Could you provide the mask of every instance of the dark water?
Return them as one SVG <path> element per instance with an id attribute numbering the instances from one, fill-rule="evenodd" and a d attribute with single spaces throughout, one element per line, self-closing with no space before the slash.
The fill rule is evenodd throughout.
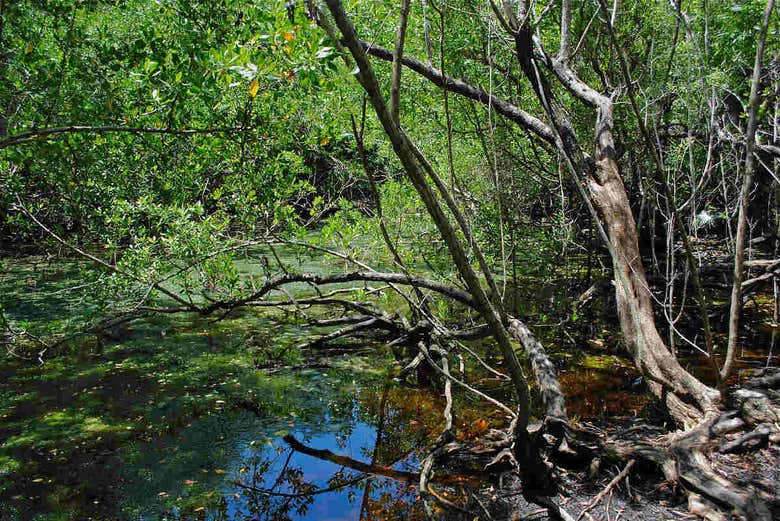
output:
<path id="1" fill-rule="evenodd" d="M 241 401 L 234 396 L 208 404 L 208 410 L 181 412 L 190 415 L 185 425 L 159 430 L 165 424 L 146 417 L 120 418 L 94 410 L 82 416 L 75 412 L 91 406 L 71 407 L 38 415 L 29 431 L 14 429 L 13 420 L 2 427 L 9 442 L 3 452 L 19 460 L 18 468 L 4 473 L 10 481 L 2 485 L 2 519 L 375 519 L 378 513 L 392 511 L 395 519 L 414 519 L 423 515 L 412 482 L 380 477 L 387 469 L 415 473 L 419 454 L 437 434 L 426 427 L 440 424 L 438 397 L 400 387 L 376 376 L 356 375 L 351 369 L 278 375 L 268 388 L 255 387 L 254 392 L 273 394 L 271 406 Z M 283 438 L 290 435 L 303 444 L 377 467 L 377 476 L 293 450 Z M 333 487 L 333 492 L 299 495 Z M 155 434 L 146 436 L 144 430 L 153 429 Z M 130 434 L 112 429 L 118 425 Z"/>
<path id="2" fill-rule="evenodd" d="M 238 314 L 218 323 L 191 317 L 155 317 L 112 332 L 112 338 L 77 337 L 38 359 L 39 349 L 27 341 L 22 348 L 7 342 L 0 356 L 0 520 L 294 520 L 425 519 L 425 514 L 416 490 L 418 463 L 441 429 L 443 402 L 440 390 L 407 388 L 388 377 L 394 361 L 387 351 L 378 347 L 360 356 L 342 355 L 319 361 L 318 369 L 263 369 L 277 347 L 295 345 L 305 333 L 295 322 L 280 326 L 267 314 Z M 634 368 L 620 353 L 619 338 L 608 324 L 589 315 L 559 323 L 571 308 L 570 287 L 546 285 L 535 300 L 525 296 L 518 313 L 535 317 L 534 329 L 553 350 L 553 358 L 562 368 L 561 379 L 571 417 L 576 420 L 640 416 L 651 401 Z M 75 329 L 93 305 L 91 289 L 67 290 L 78 281 L 91 280 L 80 263 L 37 263 L 26 260 L 3 263 L 0 273 L 0 306 L 16 326 L 42 333 Z M 504 425 L 506 418 L 492 406 L 467 395 L 456 394 L 457 429 L 461 437 L 477 436 L 486 429 Z M 766 362 L 771 335 L 761 331 L 741 359 L 744 366 L 756 366 Z M 506 384 L 468 367 L 469 381 L 499 397 L 509 396 Z M 686 363 L 706 377 L 706 364 L 690 355 Z M 449 482 L 440 486 L 457 495 L 459 487 Z M 283 360 L 287 366 L 300 366 L 307 360 Z M 293 450 L 296 440 L 305 449 Z"/>

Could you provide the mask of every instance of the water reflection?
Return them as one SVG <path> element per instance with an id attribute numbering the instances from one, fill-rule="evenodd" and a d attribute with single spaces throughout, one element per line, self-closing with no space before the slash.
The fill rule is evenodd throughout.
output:
<path id="1" fill-rule="evenodd" d="M 436 433 L 428 429 L 440 423 L 440 404 L 427 393 L 400 387 L 391 382 L 374 379 L 337 386 L 345 375 L 300 374 L 317 383 L 307 385 L 308 392 L 288 396 L 287 409 L 298 412 L 287 421 L 265 416 L 262 410 L 231 412 L 198 420 L 176 435 L 137 446 L 138 460 L 127 462 L 131 477 L 127 480 L 124 515 L 141 519 L 278 520 L 326 520 L 423 519 L 425 515 L 416 492 L 418 457 Z"/>
<path id="2" fill-rule="evenodd" d="M 0 360 L 0 520 L 245 520 L 317 519 L 322 520 L 424 519 L 416 488 L 418 459 L 439 433 L 443 404 L 435 389 L 408 389 L 388 381 L 376 368 L 387 368 L 390 360 L 379 355 L 327 362 L 336 369 L 273 373 L 261 371 L 245 339 L 263 337 L 268 345 L 288 345 L 296 331 L 279 327 L 266 316 L 234 314 L 231 320 L 214 323 L 189 318 L 159 317 L 124 333 L 124 338 L 89 351 L 92 344 L 77 345 L 41 366 L 8 358 Z M 570 301 L 561 296 L 566 289 L 550 286 L 537 302 L 526 296 L 529 316 L 553 317 L 534 324 L 562 370 L 561 379 L 572 419 L 641 415 L 649 400 L 642 379 L 622 354 L 617 335 L 611 333 L 592 305 L 589 318 L 562 324 L 558 315 L 570 313 Z M 29 299 L 25 271 L 9 281 L 0 279 L 0 305 L 16 307 L 19 319 L 49 321 L 61 302 L 42 296 Z M 473 397 L 456 394 L 458 437 L 475 437 L 507 420 L 500 412 Z M 744 367 L 776 363 L 776 329 L 743 344 L 757 348 L 739 352 Z M 510 387 L 503 381 L 469 370 L 469 380 L 499 398 L 511 400 Z M 693 371 L 707 372 L 709 365 L 693 356 L 683 362 Z"/>
<path id="3" fill-rule="evenodd" d="M 243 450 L 243 463 L 236 485 L 242 492 L 234 495 L 227 505 L 226 514 L 229 519 L 265 519 L 269 520 L 312 519 L 324 520 L 423 519 L 424 513 L 417 500 L 415 485 L 418 477 L 415 471 L 418 463 L 417 452 L 428 436 L 424 430 L 416 429 L 409 416 L 417 416 L 419 410 L 409 409 L 410 403 L 402 399 L 408 394 L 385 383 L 377 404 L 375 391 L 364 389 L 357 395 L 348 421 L 326 415 L 325 424 L 344 424 L 341 432 L 323 432 L 314 425 L 288 434 L 281 439 L 276 438 L 258 451 L 253 447 Z"/>

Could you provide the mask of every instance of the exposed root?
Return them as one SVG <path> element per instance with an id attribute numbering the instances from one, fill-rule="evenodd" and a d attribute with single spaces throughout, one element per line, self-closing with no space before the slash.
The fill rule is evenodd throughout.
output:
<path id="1" fill-rule="evenodd" d="M 772 426 L 768 424 L 761 424 L 752 431 L 744 434 L 733 440 L 722 443 L 719 448 L 719 452 L 724 453 L 730 453 L 743 452 L 755 449 L 767 442 L 769 437 L 772 432 Z"/>
<path id="2" fill-rule="evenodd" d="M 771 393 L 754 389 L 739 389 L 732 394 L 739 409 L 720 413 L 710 413 L 696 426 L 688 430 L 640 440 L 612 439 L 605 444 L 606 449 L 623 458 L 637 458 L 656 463 L 670 483 L 679 484 L 689 497 L 689 510 L 700 517 L 713 520 L 726 519 L 730 516 L 750 521 L 770 521 L 773 517 L 772 508 L 780 507 L 780 500 L 775 494 L 761 490 L 760 484 L 748 483 L 737 485 L 724 477 L 713 468 L 712 457 L 714 452 L 726 453 L 747 452 L 774 441 L 779 431 L 780 419 L 778 407 L 769 397 Z M 778 382 L 775 378 L 762 377 L 762 380 L 748 382 L 749 386 L 766 382 Z M 734 432 L 744 428 L 750 429 L 731 438 Z"/>
<path id="3" fill-rule="evenodd" d="M 770 521 L 780 515 L 780 501 L 774 484 L 759 476 L 744 477 L 743 463 L 746 454 L 776 443 L 774 436 L 778 433 L 778 422 L 766 422 L 779 412 L 776 403 L 768 398 L 776 395 L 756 387 L 734 391 L 736 409 L 708 414 L 694 428 L 670 433 L 648 425 L 632 427 L 621 432 L 608 434 L 586 425 L 565 426 L 561 437 L 550 435 L 550 422 L 541 422 L 529 429 L 532 443 L 536 443 L 544 459 L 540 464 L 554 466 L 559 469 L 585 469 L 596 460 L 623 462 L 624 467 L 583 510 L 578 519 L 589 519 L 588 511 L 610 496 L 617 484 L 629 476 L 632 470 L 648 464 L 658 468 L 668 483 L 687 496 L 689 513 L 713 521 L 736 519 L 747 521 Z M 549 494 L 539 495 L 522 489 L 521 481 L 516 477 L 529 470 L 518 465 L 512 445 L 514 441 L 509 433 L 492 430 L 477 442 L 451 441 L 437 459 L 438 464 L 449 467 L 463 465 L 482 468 L 498 487 L 497 495 L 509 498 L 521 493 L 529 501 L 544 507 L 550 519 L 568 519 Z M 747 383 L 780 381 L 772 375 L 765 374 Z M 511 488 L 506 488 L 506 476 L 514 476 Z M 552 430 L 561 428 L 558 422 Z"/>

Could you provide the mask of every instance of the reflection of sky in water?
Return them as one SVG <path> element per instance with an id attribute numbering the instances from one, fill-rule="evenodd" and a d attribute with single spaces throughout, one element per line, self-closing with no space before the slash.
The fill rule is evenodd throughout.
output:
<path id="1" fill-rule="evenodd" d="M 366 423 L 377 419 L 377 410 L 370 414 L 357 399 L 357 391 L 382 393 L 380 384 L 369 389 L 350 386 L 346 396 L 342 394 L 340 411 L 331 407 L 334 389 L 323 390 L 318 384 L 314 392 L 289 397 L 292 411 L 300 401 L 314 412 L 315 421 L 292 417 L 282 418 L 274 417 L 260 418 L 249 412 L 225 412 L 204 417 L 194 421 L 179 434 L 139 447 L 139 459 L 134 462 L 135 476 L 125 491 L 125 504 L 132 505 L 142 520 L 166 519 L 161 516 L 166 498 L 186 497 L 195 490 L 185 483 L 194 479 L 201 491 L 213 491 L 225 501 L 220 511 L 209 509 L 200 514 L 211 520 L 271 519 L 267 513 L 252 513 L 253 497 L 264 497 L 235 485 L 234 481 L 280 493 L 296 493 L 286 480 L 276 482 L 284 468 L 301 470 L 301 480 L 319 490 L 333 486 L 332 477 L 341 470 L 344 481 L 359 477 L 362 473 L 295 451 L 287 462 L 291 448 L 282 438 L 288 433 L 311 448 L 322 449 L 366 463 L 371 464 L 377 435 L 377 424 Z M 300 515 L 293 506 L 287 514 L 293 520 L 356 520 L 360 518 L 365 481 L 313 496 L 304 513 Z M 371 476 L 370 500 L 378 500 L 384 493 L 407 503 L 414 503 L 415 491 L 392 479 Z M 397 470 L 414 471 L 418 462 L 416 456 L 396 447 L 383 444 L 383 453 L 392 455 L 393 461 L 378 461 Z M 189 519 L 186 511 L 173 507 L 173 519 Z M 271 497 L 270 502 L 283 502 L 285 498 Z M 391 418 L 390 405 L 386 404 L 387 420 Z M 343 407 L 344 400 L 351 401 L 351 407 Z"/>
<path id="2" fill-rule="evenodd" d="M 325 450 L 371 464 L 377 433 L 376 426 L 360 422 L 354 409 L 347 427 L 348 435 L 344 436 L 333 428 L 340 425 L 326 413 L 325 422 L 319 426 L 309 425 L 304 429 L 290 431 L 293 436 L 312 448 Z M 340 465 L 295 451 L 287 462 L 290 447 L 278 436 L 273 441 L 273 446 L 266 445 L 260 458 L 273 461 L 265 476 L 265 482 L 261 484 L 255 483 L 258 488 L 271 488 L 285 466 L 300 469 L 306 482 L 323 489 L 331 485 L 328 480 L 342 469 Z M 308 520 L 359 520 L 361 506 L 362 486 L 351 485 L 338 490 L 312 496 L 313 501 L 302 516 L 293 511 L 289 514 L 293 519 Z M 246 496 L 241 494 L 237 499 L 232 495 L 228 507 L 228 518 L 240 517 L 247 511 Z M 380 493 L 392 491 L 396 483 L 389 479 L 376 477 L 371 479 L 371 497 L 376 498 Z M 411 470 L 417 459 L 410 455 L 391 465 L 398 470 Z M 240 464 L 257 456 L 257 451 L 250 447 L 245 447 L 241 453 Z M 277 492 L 294 493 L 294 489 L 285 483 L 281 483 L 273 490 Z M 348 470 L 351 474 L 360 475 L 357 471 Z M 235 491 L 227 487 L 226 494 Z M 276 449 L 283 448 L 283 452 Z"/>
<path id="3" fill-rule="evenodd" d="M 356 420 L 353 415 L 354 422 L 350 435 L 343 441 L 333 432 L 318 432 L 317 426 L 310 426 L 304 430 L 292 430 L 291 434 L 313 448 L 330 450 L 335 453 L 363 461 L 369 461 L 376 437 L 376 428 Z M 348 494 L 349 486 L 339 490 L 313 496 L 314 500 L 305 515 L 298 516 L 291 512 L 291 517 L 298 519 L 322 519 L 337 520 L 358 519 L 360 507 L 359 497 L 351 501 Z M 333 463 L 300 453 L 294 453 L 287 466 L 302 470 L 304 480 L 320 489 L 329 487 L 328 481 L 341 467 Z M 268 488 L 272 487 L 284 466 L 290 449 L 280 436 L 272 440 L 273 448 L 266 445 L 262 452 L 261 459 L 268 459 L 274 462 L 265 474 L 266 478 L 264 483 L 255 485 Z M 241 494 L 239 498 L 231 497 L 228 508 L 229 517 L 233 518 L 242 512 L 246 512 L 245 495 Z M 246 445 L 242 450 L 238 465 L 257 456 L 257 451 Z M 288 485 L 282 482 L 274 491 L 292 493 L 296 492 Z M 225 492 L 229 494 L 235 491 L 235 487 L 227 486 Z M 326 415 L 326 429 L 331 416 Z M 230 469 L 231 473 L 238 475 L 237 469 Z M 277 452 L 277 447 L 283 448 L 283 452 Z"/>

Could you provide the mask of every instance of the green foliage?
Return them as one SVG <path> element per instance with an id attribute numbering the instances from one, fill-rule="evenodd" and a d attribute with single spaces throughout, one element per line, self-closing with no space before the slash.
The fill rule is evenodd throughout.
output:
<path id="1" fill-rule="evenodd" d="M 152 510 L 170 518 L 227 518 L 224 473 L 236 480 L 248 469 L 224 469 L 240 439 L 259 468 L 266 445 L 297 425 L 326 425 L 344 439 L 368 408 L 357 407 L 355 378 L 375 386 L 385 359 L 371 359 L 329 374 L 267 376 L 257 368 L 305 361 L 296 347 L 309 336 L 308 318 L 334 318 L 320 311 L 250 312 L 230 305 L 251 297 L 273 276 L 288 270 L 321 274 L 363 269 L 410 272 L 462 287 L 449 252 L 410 181 L 402 175 L 384 131 L 369 109 L 361 125 L 368 164 L 360 162 L 350 120 L 362 120 L 364 93 L 330 39 L 308 17 L 302 2 L 223 0 L 19 0 L 0 3 L 0 242 L 3 251 L 32 246 L 37 256 L 0 259 L 0 338 L 8 347 L 0 368 L 0 518 L 21 513 L 5 510 L 5 500 L 34 501 L 16 492 L 41 484 L 40 502 L 54 519 L 97 517 L 74 502 L 70 469 L 77 468 L 101 483 L 118 466 L 131 487 L 107 515 L 140 518 Z M 763 0 L 720 0 L 698 3 L 645 0 L 619 4 L 613 29 L 631 78 L 626 79 L 598 3 L 575 3 L 572 34 L 584 34 L 570 65 L 587 83 L 616 99 L 615 151 L 640 224 L 665 216 L 674 204 L 694 226 L 700 209 L 728 220 L 740 176 L 741 147 L 705 138 L 723 125 L 739 139 Z M 545 341 L 564 342 L 560 329 L 573 325 L 592 335 L 590 310 L 572 305 L 559 281 L 585 269 L 577 256 L 588 249 L 588 284 L 599 253 L 592 221 L 557 152 L 497 114 L 493 102 L 485 107 L 451 94 L 445 107 L 442 89 L 407 68 L 401 85 L 401 124 L 447 184 L 475 239 L 472 245 L 457 231 L 474 267 L 478 245 L 506 295 L 506 306 L 514 315 L 531 317 Z M 405 52 L 546 120 L 545 111 L 517 63 L 517 49 L 504 37 L 485 2 L 413 3 Z M 620 387 L 637 376 L 615 356 L 584 357 L 577 372 L 564 373 L 565 391 L 574 394 L 572 415 L 637 413 L 646 399 Z M 404 388 L 384 434 L 387 447 L 413 449 L 425 440 L 424 426 L 411 439 L 404 430 L 421 416 L 439 422 L 436 400 L 418 401 Z M 345 1 L 362 39 L 393 49 L 397 1 Z M 580 137 L 583 153 L 593 155 L 594 110 L 557 85 L 552 94 Z M 329 289 L 407 316 L 411 304 L 398 293 L 344 284 Z M 535 36 L 550 52 L 558 47 L 560 4 L 534 2 Z M 426 295 L 426 307 L 443 325 L 475 325 L 480 321 L 449 300 Z M 647 123 L 661 147 L 663 176 L 674 191 L 669 201 L 660 191 L 639 121 Z M 220 303 L 209 317 L 153 313 L 163 307 Z M 314 296 L 322 289 L 299 283 L 265 296 L 278 299 Z M 107 264 L 53 257 L 72 252 L 62 241 L 105 260 Z M 460 434 L 488 429 L 485 418 L 461 418 Z M 371 58 L 386 93 L 392 66 Z M 777 62 L 778 23 L 775 16 L 767 45 L 773 61 Z M 234 409 L 250 406 L 260 422 L 240 420 Z M 628 102 L 626 81 L 635 87 L 640 119 Z M 225 441 L 212 436 L 226 425 L 235 430 Z M 381 226 L 404 264 L 398 267 Z M 762 140 L 767 137 L 767 109 L 762 115 Z M 711 106 L 728 115 L 714 123 Z M 430 28 L 431 53 L 426 43 L 422 26 Z M 109 328 L 95 328 L 106 319 L 119 320 Z M 75 495 L 92 496 L 88 483 Z M 376 179 L 376 195 L 366 174 Z"/>
<path id="2" fill-rule="evenodd" d="M 2 73 L 7 80 L 0 89 L 0 105 L 9 108 L 3 131 L 11 136 L 30 129 L 77 125 L 96 127 L 104 125 L 146 129 L 241 129 L 236 131 L 189 135 L 106 132 L 67 133 L 20 144 L 1 151 L 0 233 L 4 241 L 27 241 L 41 235 L 41 231 L 13 209 L 19 195 L 28 209 L 56 230 L 83 243 L 97 242 L 125 244 L 160 232 L 146 228 L 142 213 L 169 211 L 191 214 L 193 226 L 215 215 L 228 219 L 231 230 L 250 233 L 285 229 L 296 221 L 298 210 L 288 205 L 314 191 L 308 180 L 311 168 L 306 158 L 320 153 L 335 131 L 333 118 L 318 111 L 320 104 L 312 93 L 325 95 L 340 88 L 332 76 L 338 61 L 310 23 L 300 24 L 289 20 L 283 3 L 250 5 L 235 1 L 214 5 L 210 2 L 82 2 L 75 0 L 41 6 L 34 2 L 16 2 L 6 7 L 3 45 L 8 52 Z"/>

